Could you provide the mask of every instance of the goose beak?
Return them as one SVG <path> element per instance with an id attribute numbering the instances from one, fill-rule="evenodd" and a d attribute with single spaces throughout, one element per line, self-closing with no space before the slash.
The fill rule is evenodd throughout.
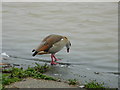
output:
<path id="1" fill-rule="evenodd" d="M 69 53 L 69 48 L 67 48 L 67 52 Z"/>

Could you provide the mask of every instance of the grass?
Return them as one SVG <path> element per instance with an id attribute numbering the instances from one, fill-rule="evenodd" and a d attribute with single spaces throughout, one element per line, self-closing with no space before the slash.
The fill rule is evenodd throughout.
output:
<path id="1" fill-rule="evenodd" d="M 55 80 L 56 82 L 56 79 L 52 77 L 42 74 L 50 69 L 50 67 L 46 64 L 42 66 L 36 63 L 36 66 L 34 67 L 29 67 L 25 70 L 22 69 L 24 68 L 17 68 L 13 67 L 9 69 L 6 69 L 2 70 L 2 74 L 3 72 L 2 77 L 2 84 L 4 88 L 4 85 L 8 85 L 14 82 L 22 80 L 23 78 L 30 77 L 40 79 L 51 80 Z"/>
<path id="2" fill-rule="evenodd" d="M 69 85 L 77 85 L 78 83 L 79 82 L 75 79 L 69 79 L 68 82 Z"/>
<path id="3" fill-rule="evenodd" d="M 19 81 L 23 79 L 23 78 L 30 77 L 38 79 L 52 80 L 56 81 L 58 80 L 54 78 L 43 74 L 44 73 L 48 71 L 49 69 L 50 71 L 50 67 L 46 64 L 42 66 L 36 63 L 36 66 L 34 67 L 29 67 L 25 70 L 22 69 L 24 68 L 17 68 L 13 67 L 9 69 L 4 69 L 2 70 L 2 74 L 0 74 L 0 76 L 3 78 L 0 78 L 1 82 L 2 81 L 0 85 L 0 90 L 1 88 L 4 89 L 4 86 L 7 85 L 8 85 L 17 81 Z M 83 88 L 105 88 L 103 85 L 103 84 L 104 83 L 100 84 L 99 83 L 95 81 L 92 81 L 84 85 L 85 87 Z M 68 82 L 69 85 L 77 85 L 79 84 L 77 80 L 75 79 L 69 79 Z"/>
<path id="4" fill-rule="evenodd" d="M 3 85 L 7 85 L 14 82 L 22 80 L 17 77 L 10 77 L 10 74 L 3 74 L 2 78 L 3 76 L 2 80 L 3 78 L 2 83 Z"/>
<path id="5" fill-rule="evenodd" d="M 2 73 L 0 73 L 0 90 L 2 89 Z"/>
<path id="6" fill-rule="evenodd" d="M 85 87 L 83 88 L 105 88 L 104 85 L 104 83 L 99 83 L 94 80 L 90 82 L 89 82 L 83 86 Z M 77 80 L 75 79 L 68 79 L 68 84 L 71 85 L 78 85 L 79 84 Z"/>
<path id="7" fill-rule="evenodd" d="M 92 81 L 90 82 L 86 84 L 85 83 L 85 88 L 106 88 L 102 85 L 104 85 L 104 83 L 99 83 L 95 81 Z"/>

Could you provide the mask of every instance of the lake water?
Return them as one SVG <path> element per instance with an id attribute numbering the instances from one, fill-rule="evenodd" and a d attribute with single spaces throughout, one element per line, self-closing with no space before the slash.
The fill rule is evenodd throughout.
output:
<path id="1" fill-rule="evenodd" d="M 33 58 L 32 55 L 32 49 L 37 47 L 40 43 L 43 38 L 50 34 L 57 34 L 64 35 L 69 38 L 72 44 L 72 46 L 70 50 L 70 53 L 66 53 L 66 48 L 63 49 L 55 55 L 59 58 L 62 59 L 61 63 L 69 63 L 73 65 L 73 69 L 77 72 L 77 70 L 82 68 L 86 70 L 98 72 L 118 72 L 118 4 L 116 3 L 96 3 L 92 2 L 84 3 L 78 2 L 80 3 L 51 3 L 47 2 L 47 3 L 42 2 L 36 3 L 28 2 L 30 3 L 3 3 L 3 13 L 2 11 L 3 18 L 3 22 L 2 29 L 3 27 L 2 40 L 3 38 L 2 46 L 2 53 L 5 53 L 11 57 L 7 57 L 7 60 L 3 60 L 3 62 L 13 63 L 20 64 L 30 64 L 35 62 L 35 60 L 40 60 L 37 62 L 42 63 L 44 63 L 48 61 L 51 61 L 50 56 L 51 55 L 45 55 L 37 56 Z M 113 83 L 112 87 L 117 87 L 117 79 L 115 76 L 116 79 L 114 79 L 116 84 Z"/>

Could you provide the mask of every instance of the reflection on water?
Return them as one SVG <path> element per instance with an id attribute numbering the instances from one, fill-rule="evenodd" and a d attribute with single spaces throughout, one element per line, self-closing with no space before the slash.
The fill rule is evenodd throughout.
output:
<path id="1" fill-rule="evenodd" d="M 8 62 L 19 63 L 25 63 L 25 60 L 30 60 L 34 62 L 32 57 L 32 53 L 31 50 L 36 47 L 37 47 L 41 40 L 45 37 L 50 34 L 58 34 L 67 36 L 70 40 L 72 44 L 72 46 L 68 55 L 66 52 L 66 48 L 65 48 L 56 55 L 58 58 L 62 59 L 61 63 L 65 63 L 82 64 L 82 63 L 89 68 L 93 70 L 105 72 L 111 71 L 117 71 L 118 54 L 118 35 L 118 23 L 117 18 L 118 14 L 117 7 L 117 3 L 28 3 L 3 3 L 3 52 L 5 52 L 9 55 L 14 56 L 20 58 L 17 58 L 9 57 Z M 41 56 L 37 56 L 36 58 L 42 59 L 48 61 L 50 61 L 50 55 L 43 55 Z M 44 61 L 39 61 L 42 62 Z"/>

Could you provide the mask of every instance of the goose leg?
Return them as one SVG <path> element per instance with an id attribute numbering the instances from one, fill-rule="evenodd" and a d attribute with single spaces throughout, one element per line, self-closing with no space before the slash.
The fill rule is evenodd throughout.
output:
<path id="1" fill-rule="evenodd" d="M 56 62 L 57 61 L 61 61 L 61 60 L 56 58 L 54 54 L 52 54 L 52 55 Z"/>
<path id="2" fill-rule="evenodd" d="M 54 65 L 55 63 L 55 65 L 59 63 L 54 62 L 54 56 L 55 55 L 51 54 L 51 60 L 52 58 L 51 65 Z"/>

